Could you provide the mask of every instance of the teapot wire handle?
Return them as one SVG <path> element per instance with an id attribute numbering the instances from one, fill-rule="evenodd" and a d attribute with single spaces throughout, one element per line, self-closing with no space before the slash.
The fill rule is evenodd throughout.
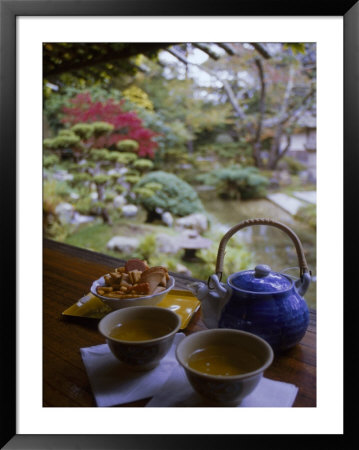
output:
<path id="1" fill-rule="evenodd" d="M 299 264 L 300 274 L 300 278 L 302 278 L 304 273 L 308 272 L 311 273 L 308 267 L 302 244 L 298 237 L 292 229 L 280 222 L 271 219 L 263 218 L 258 218 L 254 219 L 245 220 L 234 226 L 223 236 L 220 242 L 217 255 L 216 268 L 216 274 L 221 281 L 223 270 L 223 261 L 225 252 L 225 248 L 230 238 L 238 231 L 246 227 L 256 225 L 266 225 L 275 227 L 285 232 L 290 237 L 294 244 L 296 249 Z"/>

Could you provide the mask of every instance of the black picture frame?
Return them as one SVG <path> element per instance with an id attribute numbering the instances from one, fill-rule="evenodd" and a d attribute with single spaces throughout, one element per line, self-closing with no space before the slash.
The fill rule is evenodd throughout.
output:
<path id="1" fill-rule="evenodd" d="M 265 442 L 278 436 L 249 435 L 227 435 L 88 435 L 16 435 L 16 285 L 19 281 L 16 277 L 16 256 L 17 252 L 16 231 L 17 222 L 16 191 L 16 17 L 23 16 L 313 16 L 342 16 L 344 20 L 344 202 L 345 217 L 344 224 L 344 256 L 348 260 L 357 246 L 358 234 L 354 215 L 356 211 L 354 193 L 356 184 L 359 158 L 357 148 L 359 140 L 359 65 L 358 61 L 359 45 L 359 3 L 354 0 L 331 2 L 304 0 L 298 2 L 257 0 L 233 1 L 144 0 L 0 0 L 0 175 L 2 224 L 1 254 L 5 263 L 2 270 L 2 281 L 1 368 L 2 381 L 1 388 L 1 406 L 3 410 L 1 426 L 1 448 L 16 449 L 82 448 L 87 449 L 103 448 L 148 449 L 166 449 L 201 448 L 205 443 L 206 448 L 219 448 L 257 445 L 257 441 Z M 345 305 L 344 313 L 346 336 L 353 332 L 355 316 L 355 299 L 353 296 Z M 343 435 L 330 437 L 333 442 L 345 439 L 349 440 L 354 428 L 356 414 L 347 414 Z M 347 264 L 344 274 L 345 295 L 352 292 L 355 266 Z M 356 358 L 349 357 L 349 350 L 347 346 L 344 351 L 345 363 L 345 375 L 355 373 Z M 351 394 L 346 388 L 344 398 L 346 411 L 350 410 Z M 308 435 L 297 435 L 296 439 L 305 445 Z M 333 264 L 333 271 L 341 270 Z M 345 377 L 345 381 L 349 387 L 350 380 Z M 313 445 L 313 435 L 309 439 Z"/>

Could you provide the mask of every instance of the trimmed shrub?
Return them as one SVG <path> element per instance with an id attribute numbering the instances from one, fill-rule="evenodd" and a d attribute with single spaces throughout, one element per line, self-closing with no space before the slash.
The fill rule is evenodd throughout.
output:
<path id="1" fill-rule="evenodd" d="M 135 152 L 138 150 L 139 146 L 139 145 L 135 140 L 129 139 L 123 139 L 125 140 L 118 141 L 116 145 L 117 149 L 124 152 Z"/>
<path id="2" fill-rule="evenodd" d="M 117 160 L 118 163 L 126 165 L 130 164 L 135 161 L 136 161 L 137 157 L 137 155 L 133 153 L 128 152 L 124 152 L 119 154 Z"/>
<path id="3" fill-rule="evenodd" d="M 54 166 L 59 163 L 60 159 L 57 155 L 53 154 L 49 155 L 44 155 L 43 160 L 43 165 L 46 169 L 47 168 Z"/>
<path id="4" fill-rule="evenodd" d="M 91 124 L 93 131 L 94 136 L 97 137 L 107 134 L 114 130 L 114 126 L 113 124 L 102 121 L 98 121 L 100 122 L 95 122 Z"/>
<path id="5" fill-rule="evenodd" d="M 92 201 L 90 197 L 81 197 L 75 204 L 74 206 L 76 211 L 77 211 L 81 214 L 87 215 L 89 214 L 93 214 L 94 210 L 93 202 Z"/>
<path id="6" fill-rule="evenodd" d="M 137 196 L 143 198 L 147 198 L 152 197 L 155 193 L 154 191 L 146 187 L 141 187 L 137 188 L 134 188 L 133 191 Z"/>
<path id="7" fill-rule="evenodd" d="M 290 173 L 294 175 L 297 175 L 298 173 L 307 169 L 307 167 L 299 161 L 289 156 L 285 156 L 283 159 L 284 163 L 286 164 Z"/>
<path id="8" fill-rule="evenodd" d="M 61 130 L 64 131 L 71 131 L 82 139 L 88 140 L 93 134 L 93 127 L 91 124 L 81 123 L 75 124 L 77 125 L 72 126 L 70 130 Z"/>
<path id="9" fill-rule="evenodd" d="M 81 138 L 73 133 L 71 134 L 59 135 L 52 139 L 45 139 L 43 142 L 45 148 L 54 149 L 64 149 L 70 147 L 72 147 L 80 143 L 81 139 L 79 139 Z"/>
<path id="10" fill-rule="evenodd" d="M 126 182 L 132 184 L 130 185 L 134 185 L 139 182 L 140 178 L 139 176 L 133 175 L 128 175 L 128 176 L 126 175 L 124 179 L 125 179 Z"/>
<path id="11" fill-rule="evenodd" d="M 142 172 L 148 171 L 152 169 L 154 165 L 155 164 L 151 161 L 147 159 L 138 159 L 138 160 L 134 162 L 133 166 L 134 168 L 139 170 Z"/>
<path id="12" fill-rule="evenodd" d="M 204 210 L 203 206 L 195 190 L 190 185 L 173 174 L 161 171 L 154 171 L 142 177 L 135 187 L 136 188 L 149 187 L 149 183 L 155 183 L 161 185 L 161 189 L 157 190 L 152 197 L 138 195 L 137 202 L 143 206 L 148 212 L 155 212 L 156 208 L 161 208 L 165 211 L 168 211 L 177 216 L 184 216 Z"/>
<path id="13" fill-rule="evenodd" d="M 256 167 L 241 167 L 235 164 L 234 166 L 215 170 L 207 174 L 200 175 L 195 179 L 198 181 L 208 185 L 212 185 L 216 187 L 218 195 L 223 198 L 234 199 L 238 198 L 247 199 L 264 197 L 266 193 L 265 189 L 269 182 L 267 178 L 262 175 Z"/>

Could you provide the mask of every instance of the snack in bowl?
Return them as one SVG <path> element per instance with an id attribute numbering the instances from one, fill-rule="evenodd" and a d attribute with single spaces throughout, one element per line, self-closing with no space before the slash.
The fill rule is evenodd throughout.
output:
<path id="1" fill-rule="evenodd" d="M 162 266 L 149 267 L 146 261 L 138 259 L 131 259 L 126 262 L 124 266 L 118 267 L 94 282 L 91 287 L 91 292 L 102 300 L 114 309 L 118 309 L 126 306 L 143 305 L 155 305 L 161 301 L 174 285 L 174 279 L 168 274 L 168 270 Z"/>

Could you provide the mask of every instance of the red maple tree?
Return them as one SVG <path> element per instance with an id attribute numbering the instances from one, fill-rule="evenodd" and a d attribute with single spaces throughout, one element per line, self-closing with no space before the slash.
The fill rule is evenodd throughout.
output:
<path id="1" fill-rule="evenodd" d="M 159 134 L 149 129 L 144 127 L 142 121 L 134 111 L 124 111 L 122 106 L 125 101 L 116 102 L 110 99 L 103 102 L 99 101 L 93 101 L 90 93 L 80 93 L 70 100 L 72 106 L 63 108 L 63 115 L 62 122 L 71 126 L 80 123 L 91 123 L 99 121 L 110 123 L 115 127 L 113 132 L 107 136 L 99 137 L 95 142 L 90 142 L 98 148 L 105 147 L 110 148 L 115 145 L 119 140 L 132 139 L 138 142 L 139 146 L 138 153 L 139 156 L 153 158 L 155 150 L 158 146 L 157 142 L 152 139 Z"/>

